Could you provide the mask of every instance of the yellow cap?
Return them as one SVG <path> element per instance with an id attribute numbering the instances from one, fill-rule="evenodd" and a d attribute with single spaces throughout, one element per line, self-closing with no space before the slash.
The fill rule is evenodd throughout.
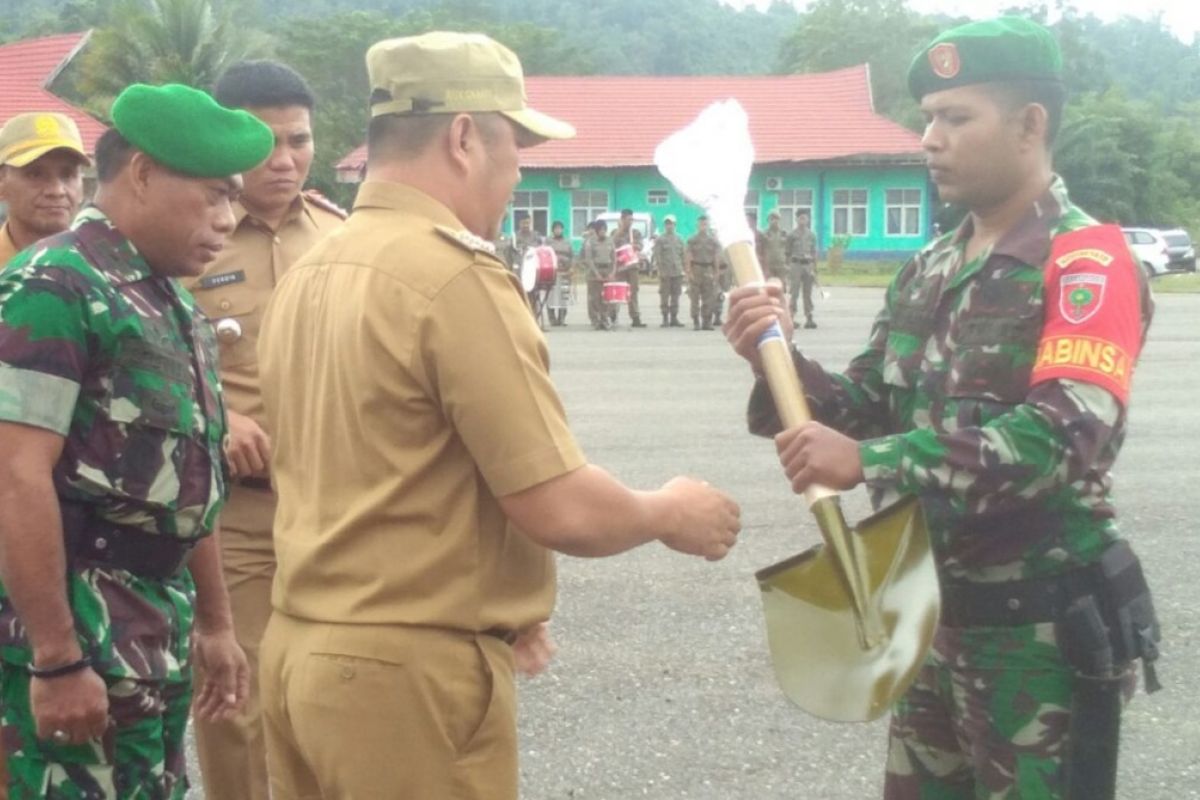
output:
<path id="1" fill-rule="evenodd" d="M 17 115 L 9 120 L 0 130 L 0 164 L 15 167 L 24 167 L 52 150 L 65 149 L 73 152 L 85 163 L 91 163 L 85 151 L 79 131 L 74 121 L 61 113 L 35 112 Z"/>
<path id="2" fill-rule="evenodd" d="M 517 57 L 512 51 L 485 35 L 450 32 L 432 32 L 423 35 L 386 40 L 377 43 L 368 50 L 366 60 L 371 89 L 371 115 L 444 114 L 479 112 L 499 112 L 536 136 L 548 139 L 567 139 L 576 135 L 573 126 L 527 107 L 522 68 Z"/>

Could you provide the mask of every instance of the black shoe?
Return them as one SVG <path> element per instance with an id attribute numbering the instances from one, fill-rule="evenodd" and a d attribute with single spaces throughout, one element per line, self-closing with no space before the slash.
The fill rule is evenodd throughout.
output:
<path id="1" fill-rule="evenodd" d="M 693 322 L 693 326 L 694 330 L 701 330 L 701 325 L 699 321 L 698 320 L 694 320 Z"/>
<path id="2" fill-rule="evenodd" d="M 641 322 L 640 319 L 632 322 L 631 325 L 632 328 L 643 328 L 647 327 L 645 323 Z"/>
<path id="3" fill-rule="evenodd" d="M 806 320 L 804 327 L 806 329 L 816 329 L 817 325 L 811 317 Z"/>
<path id="4" fill-rule="evenodd" d="M 669 325 L 671 327 L 685 327 L 683 323 L 679 322 L 679 320 L 673 315 L 671 318 Z"/>

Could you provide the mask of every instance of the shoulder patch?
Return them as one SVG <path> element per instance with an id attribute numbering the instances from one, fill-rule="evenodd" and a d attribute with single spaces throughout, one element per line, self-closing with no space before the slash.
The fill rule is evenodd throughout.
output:
<path id="1" fill-rule="evenodd" d="M 335 215 L 344 220 L 348 217 L 348 212 L 339 206 L 315 189 L 308 189 L 302 193 L 305 200 L 312 205 L 320 209 Z"/>
<path id="2" fill-rule="evenodd" d="M 1125 403 L 1128 399 L 1133 369 L 1141 347 L 1144 325 L 1141 318 L 1139 272 L 1130 255 L 1121 230 L 1116 225 L 1094 225 L 1054 236 L 1050 258 L 1044 271 L 1045 299 L 1045 321 L 1032 376 L 1033 383 L 1056 378 L 1069 378 L 1099 385 L 1107 389 Z"/>
<path id="3" fill-rule="evenodd" d="M 456 229 L 446 226 L 438 225 L 434 227 L 439 234 L 460 246 L 472 252 L 482 252 L 494 257 L 496 253 L 494 244 L 464 229 Z"/>

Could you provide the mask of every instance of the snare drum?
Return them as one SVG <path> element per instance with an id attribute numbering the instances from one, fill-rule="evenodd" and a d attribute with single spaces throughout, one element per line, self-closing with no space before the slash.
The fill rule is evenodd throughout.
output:
<path id="1" fill-rule="evenodd" d="M 555 284 L 557 276 L 557 254 L 550 246 L 539 246 L 530 249 L 526 255 L 526 259 L 533 258 L 536 262 L 535 281 L 536 287 L 549 288 Z"/>
<path id="2" fill-rule="evenodd" d="M 623 304 L 628 302 L 630 297 L 630 284 L 627 282 L 616 281 L 603 283 L 603 299 L 606 303 L 615 304 Z"/>
<path id="3" fill-rule="evenodd" d="M 615 254 L 619 269 L 623 269 L 628 268 L 637 264 L 639 260 L 638 254 L 632 244 L 625 244 L 616 248 Z"/>

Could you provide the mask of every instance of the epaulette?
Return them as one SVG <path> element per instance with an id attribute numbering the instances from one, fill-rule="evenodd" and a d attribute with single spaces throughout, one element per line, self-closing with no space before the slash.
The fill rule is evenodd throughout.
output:
<path id="1" fill-rule="evenodd" d="M 315 189 L 308 189 L 303 191 L 303 195 L 305 200 L 318 208 L 333 214 L 344 220 L 348 217 L 348 212 L 339 206 Z"/>
<path id="2" fill-rule="evenodd" d="M 493 257 L 496 255 L 495 244 L 464 229 L 456 229 L 446 226 L 438 225 L 434 228 L 446 238 L 473 252 L 483 252 Z"/>

